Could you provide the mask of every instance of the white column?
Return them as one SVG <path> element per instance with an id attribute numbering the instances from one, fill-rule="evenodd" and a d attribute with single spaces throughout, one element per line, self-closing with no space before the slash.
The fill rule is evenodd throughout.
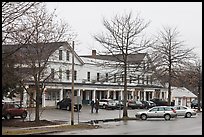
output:
<path id="1" fill-rule="evenodd" d="M 137 96 L 139 97 L 138 100 L 140 100 L 141 99 L 140 94 L 140 90 L 138 90 L 138 92 Z"/>
<path id="2" fill-rule="evenodd" d="M 28 99 L 27 92 L 24 88 L 23 95 L 23 107 L 27 107 L 27 101 Z M 26 89 L 28 89 L 28 86 L 26 86 Z"/>
<path id="3" fill-rule="evenodd" d="M 42 107 L 45 107 L 46 106 L 45 101 L 46 88 L 44 88 L 42 95 Z"/>
<path id="4" fill-rule="evenodd" d="M 96 90 L 95 88 L 92 93 L 93 93 L 92 96 L 92 100 L 94 100 L 95 102 L 96 96 L 95 98 Z"/>
<path id="5" fill-rule="evenodd" d="M 108 89 L 107 94 L 107 98 L 111 97 L 110 96 L 110 91 Z"/>
<path id="6" fill-rule="evenodd" d="M 63 98 L 63 89 L 61 89 L 60 92 L 60 96 L 59 100 L 61 101 Z"/>
<path id="7" fill-rule="evenodd" d="M 98 91 L 99 93 L 99 99 L 102 99 L 102 94 L 101 96 L 102 92 L 105 92 L 103 91 Z"/>
<path id="8" fill-rule="evenodd" d="M 116 99 L 116 91 L 114 89 L 113 94 L 113 99 Z"/>
<path id="9" fill-rule="evenodd" d="M 121 100 L 125 99 L 123 97 L 123 90 L 120 91 Z"/>
<path id="10" fill-rule="evenodd" d="M 77 96 L 80 96 L 80 89 L 78 89 L 77 94 Z"/>
<path id="11" fill-rule="evenodd" d="M 132 99 L 136 99 L 134 97 L 134 91 L 131 91 L 131 95 Z"/>
<path id="12" fill-rule="evenodd" d="M 146 91 L 144 89 L 144 101 L 146 101 Z"/>

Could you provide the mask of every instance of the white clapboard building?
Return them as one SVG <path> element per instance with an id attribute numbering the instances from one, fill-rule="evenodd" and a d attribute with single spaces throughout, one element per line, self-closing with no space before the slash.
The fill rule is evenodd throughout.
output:
<path id="1" fill-rule="evenodd" d="M 76 52 L 72 52 L 72 47 L 66 42 L 45 43 L 43 48 L 45 57 L 49 55 L 49 58 L 44 71 L 44 77 L 51 76 L 44 83 L 45 89 L 42 95 L 42 106 L 55 106 L 57 102 L 61 100 L 66 97 L 71 97 L 72 81 L 72 55 L 74 55 L 74 96 L 79 96 L 81 99 L 83 104 L 89 104 L 92 99 L 112 98 L 115 99 L 123 99 L 124 85 L 123 87 L 124 75 L 121 67 L 119 64 L 122 62 L 118 61 L 122 56 L 117 54 L 117 58 L 111 55 L 97 55 L 96 50 L 92 50 L 92 54 L 85 56 L 79 56 Z M 162 91 L 162 86 L 159 82 L 154 76 L 154 72 L 151 70 L 149 70 L 149 58 L 147 53 L 136 53 L 128 56 L 128 72 L 127 76 L 128 82 L 127 81 L 128 91 L 128 99 L 149 100 L 153 98 L 159 98 L 166 99 L 166 91 Z M 23 97 L 23 104 L 27 106 L 34 103 L 30 99 L 35 97 L 34 83 L 32 79 L 28 79 L 25 83 L 27 88 L 30 93 L 28 95 L 25 90 Z M 51 54 L 46 53 L 51 50 Z"/>

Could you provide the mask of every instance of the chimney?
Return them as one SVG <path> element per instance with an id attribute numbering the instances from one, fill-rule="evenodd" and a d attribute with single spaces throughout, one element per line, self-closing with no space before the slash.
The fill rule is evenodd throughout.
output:
<path id="1" fill-rule="evenodd" d="M 96 50 L 92 50 L 92 57 L 95 58 L 96 58 Z"/>

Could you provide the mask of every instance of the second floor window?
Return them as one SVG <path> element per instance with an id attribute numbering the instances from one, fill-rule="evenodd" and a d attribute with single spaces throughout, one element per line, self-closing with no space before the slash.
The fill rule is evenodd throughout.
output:
<path id="1" fill-rule="evenodd" d="M 63 70 L 59 69 L 59 78 L 61 81 L 62 77 L 62 71 Z"/>
<path id="2" fill-rule="evenodd" d="M 116 83 L 116 74 L 114 74 L 114 83 Z"/>
<path id="3" fill-rule="evenodd" d="M 51 68 L 51 79 L 54 79 L 54 73 L 55 73 L 53 68 L 52 70 Z"/>
<path id="4" fill-rule="evenodd" d="M 87 81 L 90 81 L 90 72 L 87 72 Z"/>
<path id="5" fill-rule="evenodd" d="M 66 70 L 66 75 L 68 81 L 70 77 L 70 71 L 68 70 Z"/>
<path id="6" fill-rule="evenodd" d="M 149 78 L 150 77 L 146 76 L 146 80 L 147 86 L 149 83 Z"/>
<path id="7" fill-rule="evenodd" d="M 132 76 L 129 76 L 130 80 L 129 78 L 129 83 L 132 83 Z"/>
<path id="8" fill-rule="evenodd" d="M 106 73 L 106 82 L 108 82 L 108 73 Z"/>
<path id="9" fill-rule="evenodd" d="M 62 50 L 59 50 L 59 60 L 62 60 Z"/>
<path id="10" fill-rule="evenodd" d="M 77 80 L 77 71 L 74 71 L 74 80 Z"/>
<path id="11" fill-rule="evenodd" d="M 70 57 L 69 54 L 70 54 L 68 50 L 67 51 L 67 56 L 66 54 L 67 60 L 68 62 Z"/>
<path id="12" fill-rule="evenodd" d="M 97 73 L 97 82 L 99 82 L 100 77 L 100 73 Z"/>

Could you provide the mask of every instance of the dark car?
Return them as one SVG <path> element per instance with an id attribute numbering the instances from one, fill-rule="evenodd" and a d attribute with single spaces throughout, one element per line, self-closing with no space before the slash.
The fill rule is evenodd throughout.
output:
<path id="1" fill-rule="evenodd" d="M 3 103 L 2 101 L 2 117 L 4 117 L 4 118 L 9 120 L 10 119 L 15 118 L 13 117 L 19 116 L 24 119 L 26 118 L 28 113 L 27 114 L 27 110 L 26 108 L 20 107 L 20 105 L 13 102 L 11 103 L 7 103 L 9 102 Z"/>
<path id="2" fill-rule="evenodd" d="M 140 101 L 144 104 L 144 108 L 148 109 L 153 107 L 157 105 L 153 102 L 151 101 Z"/>
<path id="3" fill-rule="evenodd" d="M 149 100 L 153 102 L 157 105 L 155 106 L 169 106 L 167 101 L 160 99 L 155 98 L 153 99 Z"/>
<path id="4" fill-rule="evenodd" d="M 57 109 L 65 109 L 69 111 L 71 111 L 71 99 L 69 98 L 64 98 L 64 99 L 58 102 L 57 103 Z M 79 110 L 80 111 L 82 107 L 82 104 L 80 103 L 78 104 L 74 104 L 74 110 L 77 111 Z"/>
<path id="5" fill-rule="evenodd" d="M 197 108 L 198 106 L 198 100 L 196 99 L 192 101 L 191 104 L 191 108 Z M 200 101 L 200 106 L 202 109 L 202 101 Z"/>
<path id="6" fill-rule="evenodd" d="M 127 104 L 128 107 L 133 109 L 137 109 L 138 108 L 143 109 L 144 107 L 144 105 L 141 101 L 129 100 Z"/>

